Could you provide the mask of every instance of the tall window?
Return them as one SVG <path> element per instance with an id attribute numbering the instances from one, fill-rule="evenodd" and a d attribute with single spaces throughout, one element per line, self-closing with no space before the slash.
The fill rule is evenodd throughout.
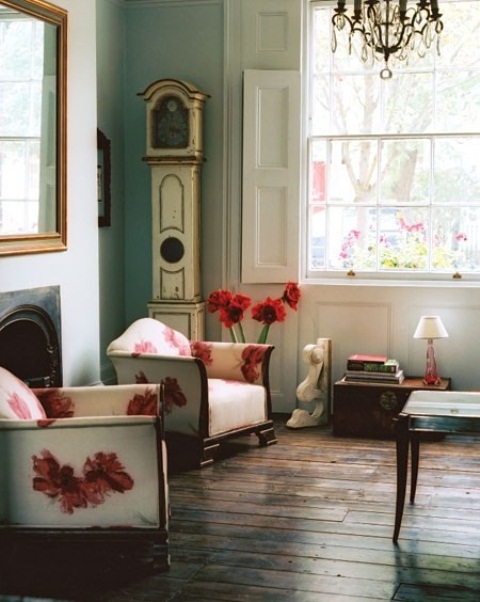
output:
<path id="1" fill-rule="evenodd" d="M 0 234 L 26 234 L 38 232 L 39 208 L 40 141 L 41 131 L 41 96 L 43 73 L 43 64 L 40 59 L 43 55 L 43 37 L 44 27 L 43 22 L 0 6 Z"/>
<path id="2" fill-rule="evenodd" d="M 349 55 L 347 35 L 337 34 L 338 48 L 334 54 L 331 49 L 332 2 L 310 0 L 309 19 L 308 205 L 308 274 L 312 277 L 352 274 L 377 277 L 412 277 L 434 279 L 477 276 L 480 271 L 480 44 L 480 14 L 477 1 L 461 0 L 439 2 L 445 28 L 440 43 L 441 57 L 433 50 L 421 59 L 413 52 L 407 63 L 392 63 L 393 78 L 386 81 L 379 78 L 382 62 L 366 65 L 355 54 Z"/>

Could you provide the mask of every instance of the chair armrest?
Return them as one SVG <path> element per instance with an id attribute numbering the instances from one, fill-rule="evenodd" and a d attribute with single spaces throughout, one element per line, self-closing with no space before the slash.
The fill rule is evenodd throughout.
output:
<path id="1" fill-rule="evenodd" d="M 152 354 L 133 355 L 127 352 L 111 351 L 108 355 L 116 370 L 117 379 L 120 384 L 129 383 L 149 383 L 164 384 L 164 408 L 165 420 L 168 430 L 197 435 L 202 431 L 201 416 L 208 416 L 208 385 L 206 371 L 203 362 L 196 358 L 180 356 L 167 356 Z"/>
<path id="2" fill-rule="evenodd" d="M 260 384 L 269 388 L 269 370 L 270 358 L 274 347 L 269 345 L 217 342 L 191 342 L 192 354 L 202 360 L 206 368 L 208 378 L 215 378 Z"/>
<path id="3" fill-rule="evenodd" d="M 68 387 L 39 389 L 33 389 L 44 408 L 48 418 L 59 418 L 113 416 L 156 415 L 160 414 L 160 384 L 133 384 L 117 386 Z"/>

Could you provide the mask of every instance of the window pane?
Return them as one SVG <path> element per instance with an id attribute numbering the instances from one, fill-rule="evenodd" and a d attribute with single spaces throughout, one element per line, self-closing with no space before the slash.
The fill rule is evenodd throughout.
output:
<path id="1" fill-rule="evenodd" d="M 328 264 L 331 269 L 347 269 L 352 268 L 358 270 L 375 268 L 376 260 L 375 240 L 376 236 L 376 211 L 368 207 L 349 207 L 348 209 L 340 208 L 332 208 L 329 213 L 328 228 L 328 238 L 329 243 L 327 251 Z"/>
<path id="2" fill-rule="evenodd" d="M 380 195 L 382 203 L 424 203 L 430 201 L 431 148 L 430 140 L 419 140 L 415 139 L 382 141 L 381 178 Z"/>
<path id="3" fill-rule="evenodd" d="M 331 156 L 329 165 L 331 176 L 327 179 L 330 183 L 328 192 L 329 196 L 328 203 L 376 202 L 377 196 L 378 142 L 369 140 L 342 140 L 331 142 Z"/>
<path id="4" fill-rule="evenodd" d="M 433 227 L 433 268 L 450 270 L 454 269 L 464 272 L 478 271 L 480 266 L 480 247 L 478 242 L 480 238 L 480 208 L 441 208 L 435 212 L 435 217 Z"/>
<path id="5" fill-rule="evenodd" d="M 380 248 L 380 268 L 385 269 L 396 269 L 423 270 L 427 268 L 429 251 L 428 247 L 429 215 L 428 208 L 414 208 L 396 207 L 398 208 L 382 209 L 379 227 L 381 234 L 379 238 Z"/>
<path id="6" fill-rule="evenodd" d="M 480 203 L 480 167 L 479 163 L 480 145 L 480 137 L 470 138 L 460 138 L 439 139 L 435 141 L 434 177 L 435 203 L 447 203 L 459 205 L 470 203 Z"/>

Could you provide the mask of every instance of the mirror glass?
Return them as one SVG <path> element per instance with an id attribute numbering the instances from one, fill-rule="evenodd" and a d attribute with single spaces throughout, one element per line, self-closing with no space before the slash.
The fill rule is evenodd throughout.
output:
<path id="1" fill-rule="evenodd" d="M 65 123 L 66 11 L 41 0 L 0 0 L 0 254 L 14 254 L 66 250 L 66 173 Z"/>

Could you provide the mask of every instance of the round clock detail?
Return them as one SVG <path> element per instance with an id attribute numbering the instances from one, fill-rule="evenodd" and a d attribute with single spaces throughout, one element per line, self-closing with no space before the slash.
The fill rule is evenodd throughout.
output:
<path id="1" fill-rule="evenodd" d="M 188 111 L 183 105 L 179 99 L 173 96 L 169 96 L 162 100 L 159 107 L 156 111 L 155 138 L 155 146 L 158 148 L 183 148 L 187 147 L 189 138 L 189 130 Z"/>
<path id="2" fill-rule="evenodd" d="M 162 243 L 160 247 L 160 254 L 163 259 L 169 263 L 175 263 L 181 260 L 184 256 L 185 251 L 183 243 L 179 239 L 175 237 L 167 237 Z"/>

